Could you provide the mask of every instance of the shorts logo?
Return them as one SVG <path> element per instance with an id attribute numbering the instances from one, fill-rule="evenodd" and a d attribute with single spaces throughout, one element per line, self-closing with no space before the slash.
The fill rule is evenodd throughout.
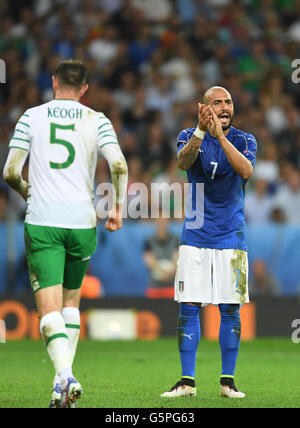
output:
<path id="1" fill-rule="evenodd" d="M 182 292 L 184 291 L 184 281 L 179 281 L 179 291 Z"/>
<path id="2" fill-rule="evenodd" d="M 38 291 L 40 287 L 39 283 L 35 274 L 31 274 L 30 277 L 30 279 L 32 286 L 34 292 Z"/>
<path id="3" fill-rule="evenodd" d="M 32 284 L 33 290 L 35 292 L 39 290 L 40 289 L 40 285 L 39 285 L 38 281 L 34 281 Z"/>

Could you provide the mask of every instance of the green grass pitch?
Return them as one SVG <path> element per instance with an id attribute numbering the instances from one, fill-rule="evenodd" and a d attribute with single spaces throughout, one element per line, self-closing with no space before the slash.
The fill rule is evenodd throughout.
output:
<path id="1" fill-rule="evenodd" d="M 236 383 L 240 390 L 246 393 L 246 398 L 241 400 L 231 400 L 219 397 L 220 353 L 218 343 L 201 340 L 198 352 L 196 378 L 197 396 L 177 399 L 163 399 L 158 396 L 169 389 L 180 377 L 180 366 L 176 338 L 164 338 L 156 341 L 135 341 L 129 342 L 113 341 L 107 342 L 83 341 L 79 343 L 78 352 L 74 366 L 74 372 L 84 389 L 84 393 L 78 407 L 87 408 L 233 408 L 279 408 L 283 407 L 300 408 L 300 366 L 299 361 L 300 345 L 295 344 L 289 339 L 275 338 L 261 339 L 242 343 L 236 373 Z M 53 375 L 53 369 L 42 342 L 27 340 L 0 344 L 0 408 L 46 408 L 50 400 Z"/>

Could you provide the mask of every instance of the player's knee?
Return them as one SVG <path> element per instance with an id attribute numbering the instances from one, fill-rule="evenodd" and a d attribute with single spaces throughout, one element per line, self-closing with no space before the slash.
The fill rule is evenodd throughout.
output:
<path id="1" fill-rule="evenodd" d="M 239 314 L 240 310 L 240 305 L 238 304 L 219 304 L 219 307 L 221 315 L 223 314 L 234 315 Z"/>
<path id="2" fill-rule="evenodd" d="M 62 285 L 57 285 L 55 286 L 49 287 L 38 290 L 35 295 L 37 306 L 39 317 L 41 318 L 48 314 L 52 312 L 61 312 L 62 308 L 61 289 Z"/>
<path id="3" fill-rule="evenodd" d="M 224 342 L 225 339 L 226 348 L 231 349 L 235 349 L 239 347 L 241 332 L 240 309 L 239 304 L 223 304 L 219 306 L 221 316 L 220 337 L 220 341 Z"/>
<path id="4" fill-rule="evenodd" d="M 240 305 L 238 304 L 220 304 L 219 307 L 221 316 L 221 320 L 225 320 L 223 321 L 230 320 L 228 321 L 233 320 L 238 323 L 240 323 Z"/>
<path id="5" fill-rule="evenodd" d="M 177 323 L 177 330 L 179 350 L 182 352 L 190 352 L 197 349 L 200 338 L 200 325 L 199 314 L 200 308 L 195 305 L 188 305 L 181 302 L 179 315 Z"/>

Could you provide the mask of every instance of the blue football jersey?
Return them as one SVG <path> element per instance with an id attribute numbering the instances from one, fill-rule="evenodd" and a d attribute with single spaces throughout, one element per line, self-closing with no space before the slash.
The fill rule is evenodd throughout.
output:
<path id="1" fill-rule="evenodd" d="M 245 188 L 247 181 L 243 179 L 235 172 L 227 159 L 225 153 L 217 139 L 213 138 L 207 131 L 199 151 L 196 161 L 186 173 L 190 184 L 190 191 L 189 198 L 191 206 L 185 219 L 180 244 L 206 248 L 227 249 L 238 249 L 247 251 L 246 232 L 244 209 Z M 233 145 L 241 153 L 255 166 L 257 144 L 254 136 L 232 127 L 226 137 Z M 177 154 L 186 145 L 193 135 L 195 128 L 189 128 L 180 132 L 177 141 Z M 191 214 L 197 217 L 196 221 Z"/>

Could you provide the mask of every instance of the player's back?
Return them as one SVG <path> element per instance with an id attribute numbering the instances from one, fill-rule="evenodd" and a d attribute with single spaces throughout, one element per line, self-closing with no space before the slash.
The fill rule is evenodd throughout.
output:
<path id="1" fill-rule="evenodd" d="M 96 226 L 96 216 L 93 203 L 94 195 L 94 179 L 97 160 L 97 147 L 109 142 L 117 144 L 117 138 L 109 120 L 103 114 L 98 113 L 76 101 L 59 99 L 27 110 L 18 123 L 14 137 L 16 141 L 20 136 L 18 143 L 23 139 L 29 141 L 23 145 L 30 150 L 29 173 L 29 185 L 28 208 L 25 222 L 30 224 L 68 228 L 90 228 Z M 101 145 L 98 141 L 100 133 Z M 12 140 L 11 146 L 17 142 Z"/>

